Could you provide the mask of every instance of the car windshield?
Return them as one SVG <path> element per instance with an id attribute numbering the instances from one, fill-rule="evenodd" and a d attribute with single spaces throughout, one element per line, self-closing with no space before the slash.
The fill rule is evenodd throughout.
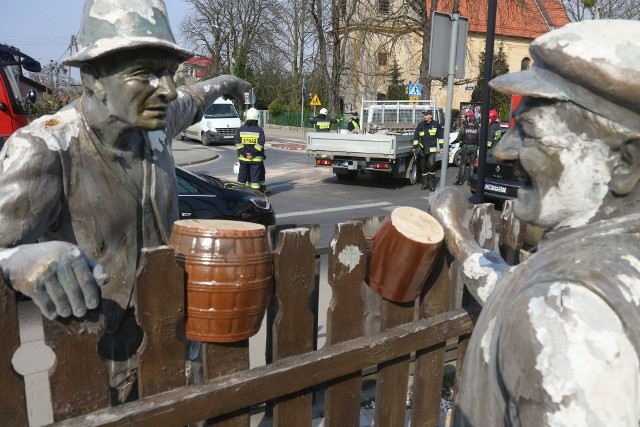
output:
<path id="1" fill-rule="evenodd" d="M 236 110 L 232 104 L 213 104 L 205 111 L 204 116 L 206 118 L 237 118 L 238 115 Z"/>

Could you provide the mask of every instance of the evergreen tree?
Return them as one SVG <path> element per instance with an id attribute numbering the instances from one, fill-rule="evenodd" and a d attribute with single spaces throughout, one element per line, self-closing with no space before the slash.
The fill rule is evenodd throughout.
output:
<path id="1" fill-rule="evenodd" d="M 396 58 L 394 57 L 391 69 L 389 73 L 391 80 L 386 93 L 386 100 L 408 100 L 408 96 L 406 87 L 403 80 L 401 78 L 401 69 L 400 69 Z"/>
<path id="2" fill-rule="evenodd" d="M 505 122 L 509 120 L 510 112 L 511 99 L 510 95 L 501 93 L 494 91 L 490 91 L 490 109 L 496 110 L 499 114 L 501 122 Z M 482 97 L 485 81 L 484 77 L 485 57 L 485 51 L 479 55 L 479 74 L 477 80 L 476 86 L 472 93 L 471 98 L 471 102 L 482 102 Z M 508 73 L 509 69 L 507 61 L 507 56 L 501 45 L 494 56 L 493 61 L 492 78 Z"/>

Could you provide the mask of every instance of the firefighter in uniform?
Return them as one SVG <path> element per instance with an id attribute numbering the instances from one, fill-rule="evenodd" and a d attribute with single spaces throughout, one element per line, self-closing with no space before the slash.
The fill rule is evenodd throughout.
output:
<path id="1" fill-rule="evenodd" d="M 348 123 L 347 126 L 349 133 L 359 133 L 360 131 L 360 127 L 358 113 L 357 111 L 352 111 L 351 114 L 351 118 Z"/>
<path id="2" fill-rule="evenodd" d="M 329 132 L 331 124 L 338 123 L 339 120 L 332 118 L 327 118 L 327 114 L 328 112 L 326 108 L 322 108 L 319 113 L 316 117 L 310 119 L 310 122 L 314 125 L 316 132 Z"/>
<path id="3" fill-rule="evenodd" d="M 240 167 L 238 175 L 238 182 L 246 184 L 249 181 L 252 189 L 261 190 L 261 182 L 264 183 L 262 171 L 264 155 L 265 135 L 263 130 L 258 124 L 258 110 L 251 108 L 247 111 L 247 120 L 240 128 L 235 136 L 235 142 L 237 150 Z"/>
<path id="4" fill-rule="evenodd" d="M 477 156 L 479 133 L 479 127 L 476 122 L 475 116 L 471 113 L 470 115 L 465 115 L 467 123 L 462 126 L 455 141 L 453 142 L 461 142 L 461 146 L 460 151 L 461 155 L 457 178 L 455 185 L 463 185 L 465 181 L 469 178 L 471 172 L 471 168 Z"/>
<path id="5" fill-rule="evenodd" d="M 413 149 L 420 159 L 420 168 L 422 172 L 422 190 L 426 190 L 427 188 L 431 191 L 435 191 L 436 155 L 443 142 L 443 129 L 439 122 L 433 120 L 433 111 L 430 109 L 423 111 L 424 120 L 418 124 L 414 132 L 413 145 Z"/>
<path id="6" fill-rule="evenodd" d="M 497 142 L 501 139 L 502 135 L 502 130 L 498 114 L 496 110 L 489 110 L 489 119 L 490 123 L 488 129 L 487 148 L 491 148 L 493 144 Z"/>

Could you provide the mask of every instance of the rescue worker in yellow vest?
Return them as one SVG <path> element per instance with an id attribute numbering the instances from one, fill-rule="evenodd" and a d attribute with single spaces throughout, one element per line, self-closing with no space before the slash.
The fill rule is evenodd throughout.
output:
<path id="1" fill-rule="evenodd" d="M 245 184 L 250 183 L 251 188 L 261 190 L 261 180 L 263 183 L 263 167 L 265 136 L 263 129 L 258 124 L 258 110 L 254 108 L 250 108 L 247 112 L 247 120 L 240 128 L 235 136 L 235 140 L 240 166 L 238 176 L 238 181 Z"/>
<path id="2" fill-rule="evenodd" d="M 443 129 L 439 122 L 433 120 L 433 112 L 430 108 L 422 112 L 424 120 L 418 124 L 414 132 L 413 145 L 414 153 L 418 156 L 420 164 L 419 164 L 422 174 L 422 190 L 426 190 L 427 188 L 431 191 L 435 191 L 436 155 L 443 143 Z"/>
<path id="3" fill-rule="evenodd" d="M 349 114 L 351 114 L 351 118 L 347 124 L 347 128 L 349 133 L 360 133 L 360 127 L 358 113 L 357 111 L 353 111 Z"/>
<path id="4" fill-rule="evenodd" d="M 327 115 L 328 112 L 326 108 L 322 108 L 319 113 L 316 117 L 310 119 L 310 121 L 314 126 L 316 132 L 330 132 L 330 128 L 331 124 L 340 122 L 339 120 L 332 118 L 328 118 Z"/>

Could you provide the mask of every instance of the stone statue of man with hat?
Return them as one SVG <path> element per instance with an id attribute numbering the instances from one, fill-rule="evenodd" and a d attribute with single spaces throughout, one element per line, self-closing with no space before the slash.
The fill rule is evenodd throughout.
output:
<path id="1" fill-rule="evenodd" d="M 141 248 L 167 244 L 173 223 L 178 217 L 177 186 L 171 142 L 178 133 L 200 119 L 205 109 L 221 96 L 242 100 L 250 86 L 238 77 L 224 76 L 176 89 L 172 78 L 180 63 L 192 56 L 191 52 L 176 44 L 169 25 L 166 9 L 162 0 L 86 0 L 80 31 L 78 52 L 65 60 L 66 64 L 80 68 L 83 88 L 82 97 L 55 114 L 38 119 L 16 132 L 6 143 L 0 155 L 0 264 L 5 281 L 16 290 L 32 298 L 47 318 L 81 316 L 101 305 L 109 344 L 103 358 L 125 360 L 137 349 L 139 341 L 131 344 L 127 354 L 119 354 L 124 342 L 135 341 L 137 334 L 132 332 L 134 299 L 133 289 Z M 131 366 L 119 367 L 113 361 L 111 370 L 124 369 L 120 383 L 127 383 L 126 375 Z"/>
<path id="2" fill-rule="evenodd" d="M 467 287 L 483 306 L 465 357 L 453 424 L 460 426 L 637 426 L 640 422 L 640 41 L 640 22 L 596 20 L 569 24 L 536 39 L 529 48 L 535 61 L 529 70 L 500 76 L 489 83 L 496 91 L 525 95 L 514 115 L 515 124 L 494 149 L 494 157 L 501 162 L 510 162 L 526 181 L 515 201 L 515 213 L 521 220 L 547 230 L 535 253 L 514 268 L 507 265 L 493 252 L 481 249 L 473 240 L 468 230 L 460 225 L 468 206 L 461 193 L 452 187 L 438 191 L 431 201 L 431 210 L 445 228 L 447 247 L 461 264 Z"/>

